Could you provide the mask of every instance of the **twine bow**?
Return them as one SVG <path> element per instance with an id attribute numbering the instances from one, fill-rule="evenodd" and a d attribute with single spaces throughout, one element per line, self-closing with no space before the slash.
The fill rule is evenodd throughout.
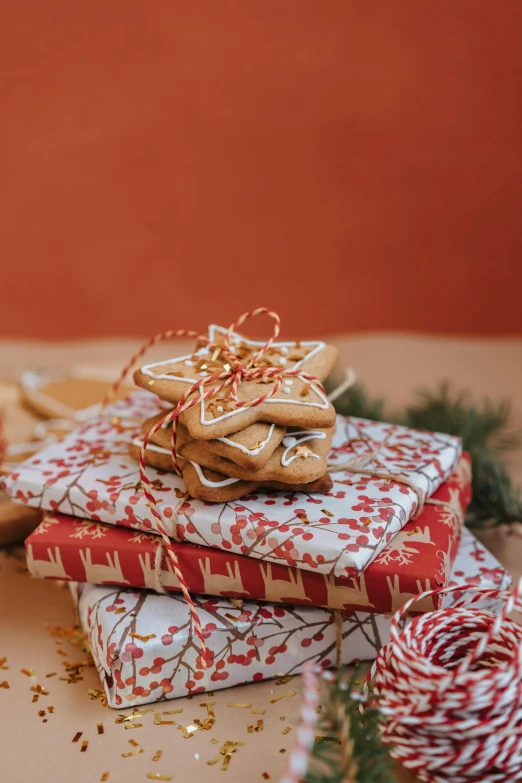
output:
<path id="1" fill-rule="evenodd" d="M 179 337 L 191 337 L 207 347 L 210 354 L 220 356 L 224 359 L 223 369 L 196 381 L 181 397 L 176 407 L 157 422 L 144 437 L 140 453 L 140 480 L 150 509 L 157 522 L 158 530 L 162 538 L 174 572 L 179 581 L 182 592 L 189 608 L 195 633 L 200 643 L 201 663 L 205 669 L 210 659 L 206 647 L 204 635 L 197 610 L 180 567 L 178 559 L 162 520 L 146 471 L 145 452 L 151 437 L 166 424 L 172 422 L 171 449 L 172 461 L 175 472 L 181 475 L 176 452 L 176 431 L 178 419 L 182 413 L 222 392 L 226 387 L 230 387 L 230 400 L 237 410 L 257 407 L 277 393 L 285 377 L 298 375 L 308 381 L 314 382 L 324 391 L 316 377 L 299 369 L 289 369 L 282 367 L 256 366 L 262 357 L 267 353 L 280 332 L 280 319 L 277 313 L 263 306 L 245 313 L 230 325 L 224 339 L 224 346 L 217 345 L 206 336 L 191 330 L 170 330 L 154 335 L 130 360 L 104 400 L 102 410 L 109 403 L 136 362 L 154 345 L 164 340 Z M 273 333 L 264 345 L 244 364 L 231 348 L 232 333 L 248 319 L 260 315 L 266 315 L 274 321 Z M 241 382 L 254 381 L 262 378 L 274 381 L 268 391 L 251 401 L 242 401 L 237 398 Z"/>

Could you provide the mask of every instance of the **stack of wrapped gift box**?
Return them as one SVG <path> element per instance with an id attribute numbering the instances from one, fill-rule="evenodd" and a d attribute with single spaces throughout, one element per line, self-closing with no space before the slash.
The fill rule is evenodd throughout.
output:
<path id="1" fill-rule="evenodd" d="M 388 637 L 392 613 L 417 593 L 454 583 L 506 587 L 510 577 L 462 524 L 471 493 L 470 463 L 457 438 L 349 417 L 337 417 L 319 382 L 332 368 L 337 352 L 322 342 L 274 343 L 259 357 L 261 344 L 233 333 L 229 345 L 224 328 L 209 327 L 209 343 L 198 344 L 193 354 L 142 367 L 134 376 L 141 388 L 26 462 L 3 480 L 12 499 L 48 511 L 44 520 L 26 542 L 28 568 L 35 577 L 75 582 L 80 619 L 111 706 L 133 705 L 295 673 L 310 659 L 325 667 L 374 658 Z M 239 402 L 256 400 L 275 380 L 269 373 L 239 384 L 235 399 L 229 386 L 207 399 L 201 399 L 178 417 L 176 459 L 181 475 L 173 470 L 170 420 L 154 432 L 144 454 L 160 524 L 145 497 L 137 461 L 145 432 L 161 422 L 186 391 L 213 372 L 229 368 L 231 353 L 247 364 L 254 356 L 257 367 L 291 370 L 270 401 L 252 408 Z M 206 664 L 164 540 L 158 533 L 161 525 L 168 533 L 181 570 L 195 602 L 207 648 Z M 459 597 L 455 595 L 429 597 L 415 605 L 415 612 L 430 611 Z"/>

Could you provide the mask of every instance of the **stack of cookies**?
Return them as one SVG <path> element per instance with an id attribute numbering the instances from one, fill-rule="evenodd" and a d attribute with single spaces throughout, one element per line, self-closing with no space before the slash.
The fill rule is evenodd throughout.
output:
<path id="1" fill-rule="evenodd" d="M 231 385 L 204 401 L 200 401 L 180 415 L 177 427 L 176 449 L 178 462 L 187 490 L 191 496 L 213 502 L 224 502 L 240 498 L 260 488 L 310 492 L 327 492 L 332 488 L 327 463 L 335 421 L 335 411 L 319 383 L 304 376 L 311 375 L 321 383 L 330 373 L 337 360 L 337 349 L 322 342 L 275 342 L 256 360 L 255 367 L 299 370 L 306 375 L 297 374 L 285 377 L 277 392 L 256 407 L 241 407 L 231 400 Z M 194 353 L 157 363 L 145 365 L 134 374 L 135 383 L 175 406 L 195 382 L 217 372 L 229 371 L 230 365 L 222 351 L 227 333 L 225 328 L 213 325 L 208 330 L 209 345 L 197 345 Z M 145 453 L 146 464 L 168 471 L 173 469 L 171 451 L 171 423 L 152 436 Z M 263 395 L 276 382 L 266 376 L 240 382 L 237 393 L 237 402 L 249 402 Z M 233 332 L 229 350 L 246 366 L 264 345 Z M 142 442 L 138 437 L 130 446 L 131 456 L 138 460 Z M 143 422 L 143 433 L 148 432 L 166 413 Z M 201 385 L 198 393 L 202 394 L 210 387 Z"/>

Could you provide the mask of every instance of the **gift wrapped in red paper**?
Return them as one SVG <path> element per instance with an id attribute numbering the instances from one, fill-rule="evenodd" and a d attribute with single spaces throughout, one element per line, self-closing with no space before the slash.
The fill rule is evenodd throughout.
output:
<path id="1" fill-rule="evenodd" d="M 182 542 L 174 545 L 184 575 L 192 593 L 233 597 L 382 613 L 393 611 L 413 595 L 423 590 L 446 585 L 458 547 L 461 521 L 470 499 L 470 465 L 468 455 L 460 457 L 455 472 L 441 486 L 416 520 L 411 521 L 392 540 L 359 578 L 344 578 L 253 559 L 231 552 Z M 26 541 L 28 567 L 34 577 L 147 588 L 159 592 L 180 590 L 179 583 L 164 552 L 160 536 L 51 513 Z"/>

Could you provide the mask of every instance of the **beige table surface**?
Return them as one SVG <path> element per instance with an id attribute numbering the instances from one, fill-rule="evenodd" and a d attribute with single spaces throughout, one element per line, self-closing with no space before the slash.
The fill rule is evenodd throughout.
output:
<path id="1" fill-rule="evenodd" d="M 299 677 L 282 685 L 268 682 L 216 692 L 212 699 L 217 720 L 210 731 L 199 731 L 186 740 L 176 725 L 155 725 L 152 712 L 143 716 L 141 728 L 130 730 L 115 722 L 118 713 L 89 698 L 88 688 L 99 689 L 100 683 L 94 668 L 84 668 L 81 681 L 71 684 L 58 678 L 65 676 L 64 662 L 73 663 L 86 660 L 85 654 L 51 631 L 70 628 L 75 621 L 68 589 L 28 578 L 21 550 L 4 550 L 0 552 L 0 658 L 8 658 L 0 672 L 0 683 L 5 680 L 10 688 L 0 688 L 0 780 L 4 783 L 39 781 L 94 783 L 107 771 L 110 783 L 135 783 L 147 780 L 147 772 L 173 776 L 172 781 L 259 781 L 280 779 L 294 739 L 300 696 L 288 696 L 270 704 L 272 697 L 299 689 Z M 423 384 L 431 387 L 438 381 L 450 377 L 458 386 L 472 388 L 475 395 L 508 396 L 513 400 L 517 424 L 521 423 L 522 340 L 446 340 L 430 338 L 371 335 L 339 340 L 343 358 L 357 369 L 360 379 L 376 394 L 383 395 L 397 408 L 410 399 L 412 390 Z M 0 342 L 0 400 L 7 411 L 7 434 L 13 441 L 27 438 L 35 419 L 18 404 L 16 387 L 12 382 L 22 370 L 34 367 L 61 367 L 76 363 L 109 367 L 124 360 L 137 343 L 122 341 L 58 345 Z M 515 575 L 521 574 L 522 540 L 496 531 L 481 533 L 482 540 Z M 207 695 L 162 704 L 162 709 L 184 709 L 180 715 L 162 716 L 186 726 L 206 716 Z M 225 740 L 247 743 L 234 754 L 225 773 L 219 764 L 207 766 Z M 522 461 L 518 453 L 509 460 L 514 477 L 522 480 Z M 137 741 L 144 752 L 127 758 L 120 755 L 133 750 L 129 740 Z M 263 731 L 251 734 L 246 730 L 262 716 Z M 49 693 L 33 701 L 35 685 L 42 685 Z M 399 783 L 415 780 L 403 771 L 398 776 Z M 229 702 L 252 704 L 252 708 L 228 707 Z M 163 751 L 160 761 L 151 761 L 157 749 Z M 76 732 L 83 732 L 78 743 L 71 742 Z M 21 669 L 34 670 L 34 678 L 22 673 Z M 267 711 L 261 716 L 252 714 L 252 709 Z M 86 751 L 81 750 L 83 740 L 89 741 Z M 283 736 L 282 732 L 287 725 L 293 729 Z M 99 734 L 97 724 L 103 724 L 103 734 Z"/>

